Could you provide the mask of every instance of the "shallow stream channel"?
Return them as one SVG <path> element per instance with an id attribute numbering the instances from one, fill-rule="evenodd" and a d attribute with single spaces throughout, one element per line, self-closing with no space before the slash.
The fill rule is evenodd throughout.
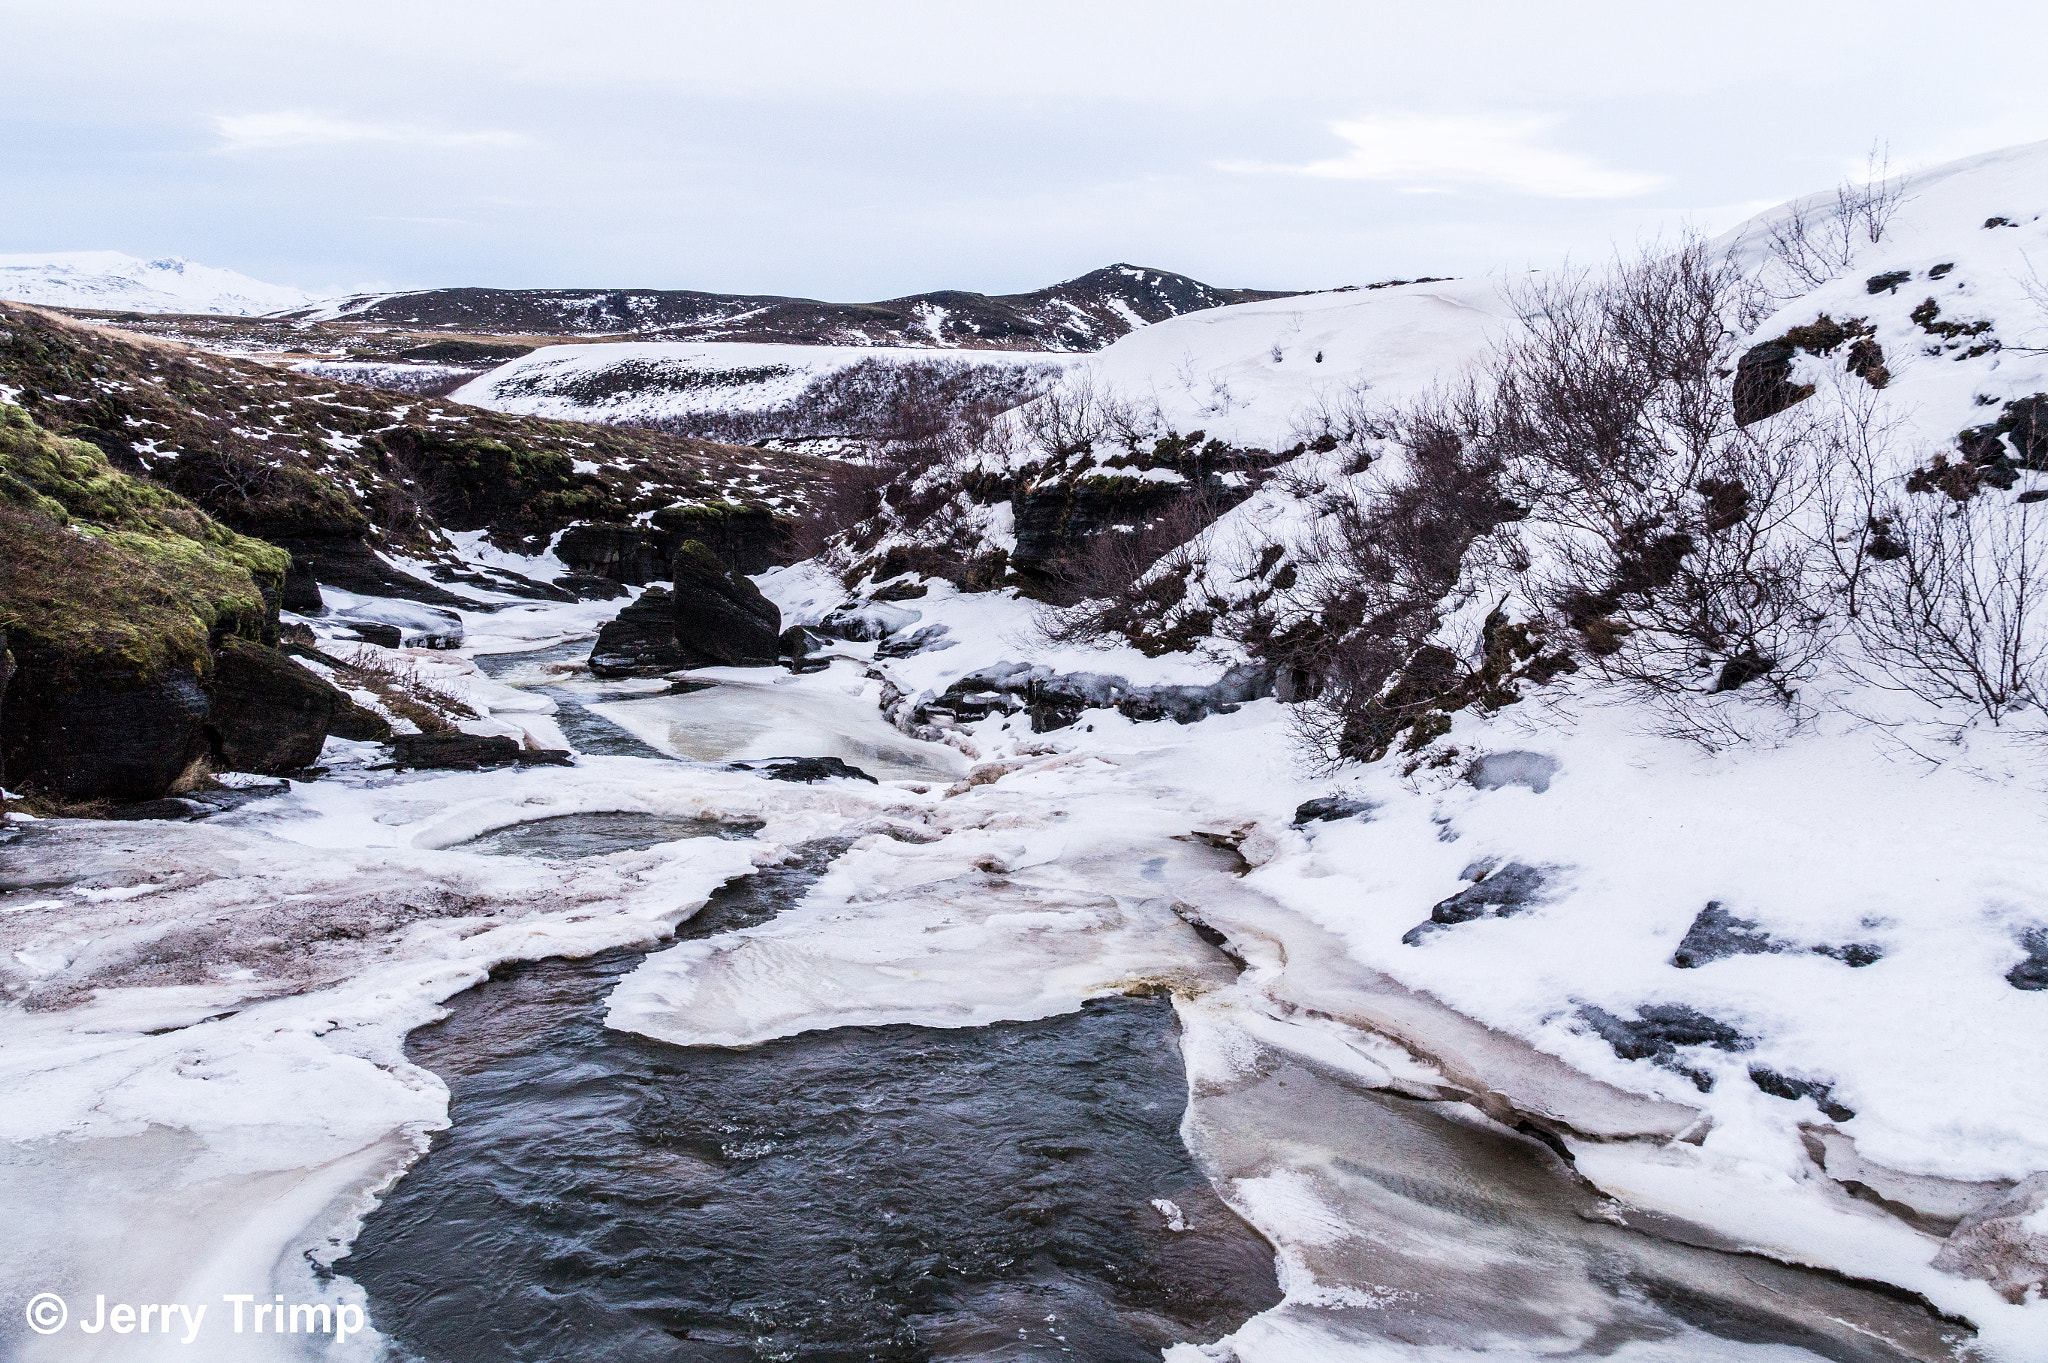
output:
<path id="1" fill-rule="evenodd" d="M 1079 1358 L 1146 1361 L 1175 1340 L 1214 1338 L 1279 1300 L 1270 1246 L 1218 1201 L 1179 1137 L 1187 1096 L 1170 1004 L 1159 998 L 1114 999 L 1058 1019 L 977 1029 L 841 1028 L 740 1050 L 675 1047 L 603 1026 L 604 998 L 645 953 L 622 950 L 579 961 L 552 960 L 509 967 L 454 1001 L 450 1018 L 412 1034 L 408 1054 L 450 1085 L 452 1126 L 374 1211 L 341 1269 L 367 1288 L 373 1320 L 403 1351 L 420 1359 L 795 1360 Z M 762 922 L 800 897 L 844 844 L 826 842 L 719 890 L 682 933 L 701 937 Z M 665 840 L 685 831 L 642 816 L 578 815 L 502 830 L 481 845 L 499 853 L 574 856 Z"/>
<path id="2" fill-rule="evenodd" d="M 1549 1148 L 1481 1118 L 1463 1103 L 1403 1099 L 1277 1050 L 1191 1104 L 1181 1017 L 1163 995 L 1113 996 L 1059 1017 L 978 1027 L 852 1026 L 810 1031 L 750 1047 L 678 1046 L 605 1026 L 606 1000 L 647 949 L 503 966 L 407 1040 L 408 1057 L 447 1082 L 451 1124 L 373 1210 L 338 1270 L 362 1285 L 395 1357 L 429 1363 L 558 1359 L 702 1363 L 1067 1359 L 1120 1363 L 1246 1331 L 1209 1358 L 1609 1358 L 1637 1363 L 1958 1358 L 1969 1334 L 1903 1294 L 1777 1263 L 1677 1229 L 1627 1224 Z M 694 837 L 749 838 L 755 828 L 644 814 L 569 814 L 498 829 L 466 845 L 495 855 L 577 859 Z M 553 695 L 562 727 L 581 751 L 671 761 L 594 709 L 614 698 L 562 672 L 585 645 L 482 660 L 494 677 Z M 725 884 L 676 934 L 686 940 L 752 928 L 797 905 L 849 842 L 806 843 L 793 859 Z M 1265 1203 L 1312 1188 L 1311 1215 L 1277 1221 L 1284 1254 L 1221 1200 L 1215 1188 L 1264 1189 Z M 1278 1263 L 1289 1261 L 1291 1294 L 1283 1305 Z"/>

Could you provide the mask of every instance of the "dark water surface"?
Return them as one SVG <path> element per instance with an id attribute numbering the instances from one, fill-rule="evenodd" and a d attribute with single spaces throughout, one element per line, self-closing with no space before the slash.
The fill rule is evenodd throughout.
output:
<path id="1" fill-rule="evenodd" d="M 725 824 L 709 819 L 623 811 L 569 814 L 528 821 L 493 830 L 459 845 L 464 850 L 498 854 L 577 858 L 642 849 L 666 842 L 701 837 L 745 838 L 760 830 L 760 823 Z M 687 935 L 702 935 L 701 928 Z"/>
<path id="2" fill-rule="evenodd" d="M 1154 1360 L 1165 1343 L 1214 1338 L 1278 1300 L 1270 1247 L 1217 1201 L 1178 1136 L 1187 1094 L 1171 1007 L 1162 999 L 1114 999 L 1058 1019 L 977 1029 L 853 1028 L 797 1036 L 747 1050 L 677 1047 L 602 1027 L 603 999 L 642 954 L 626 950 L 587 960 L 513 966 L 455 1001 L 450 1019 L 413 1033 L 408 1054 L 450 1084 L 453 1126 L 374 1211 L 340 1270 L 366 1286 L 373 1323 L 424 1360 L 836 1360 L 1013 1359 Z M 723 889 L 683 934 L 696 937 L 761 921 L 797 899 L 844 844 L 829 844 Z M 1189 1229 L 1173 1232 L 1152 1199 L 1177 1203 Z"/>
<path id="3" fill-rule="evenodd" d="M 555 671 L 555 666 L 565 662 L 583 663 L 588 660 L 593 644 L 586 638 L 535 651 L 478 655 L 474 660 L 481 671 L 492 679 L 551 697 L 558 706 L 553 717 L 575 752 L 599 755 L 644 757 L 664 761 L 676 760 L 587 708 L 587 704 L 645 697 L 646 690 L 611 690 L 585 673 Z"/>

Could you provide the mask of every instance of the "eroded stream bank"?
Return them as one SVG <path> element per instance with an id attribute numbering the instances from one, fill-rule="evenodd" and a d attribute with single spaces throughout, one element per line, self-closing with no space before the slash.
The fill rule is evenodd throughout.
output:
<path id="1" fill-rule="evenodd" d="M 554 960 L 513 967 L 454 1001 L 450 1018 L 412 1034 L 409 1055 L 450 1084 L 452 1127 L 376 1208 L 340 1269 L 366 1286 L 375 1323 L 404 1349 L 434 1363 L 480 1358 L 897 1360 L 1048 1357 L 1149 1361 L 1174 1340 L 1217 1338 L 1279 1300 L 1270 1246 L 1219 1202 L 1180 1139 L 1187 1092 L 1171 1008 L 1163 998 L 1116 998 L 1052 1020 L 975 1029 L 849 1028 L 810 1033 L 746 1050 L 674 1047 L 602 1026 L 604 998 L 643 953 L 625 950 L 581 961 Z M 697 937 L 758 923 L 798 897 L 842 844 L 812 844 L 798 862 L 727 885 L 683 931 Z M 592 832 L 556 819 L 553 833 L 583 840 Z"/>

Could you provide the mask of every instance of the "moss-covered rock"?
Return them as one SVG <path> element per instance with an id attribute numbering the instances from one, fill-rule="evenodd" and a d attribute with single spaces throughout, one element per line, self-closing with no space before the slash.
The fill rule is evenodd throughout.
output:
<path id="1" fill-rule="evenodd" d="M 50 434 L 16 407 L 0 404 L 0 622 L 19 667 L 0 707 L 0 748 L 11 781 L 71 800 L 158 798 L 220 752 L 219 731 L 208 724 L 218 650 L 234 650 L 238 659 L 273 657 L 278 591 L 288 560 L 283 551 L 225 528 L 177 494 L 114 468 L 96 446 Z M 294 734 L 294 754 L 325 739 L 324 716 Z M 260 698 L 251 694 L 236 701 L 238 724 Z"/>

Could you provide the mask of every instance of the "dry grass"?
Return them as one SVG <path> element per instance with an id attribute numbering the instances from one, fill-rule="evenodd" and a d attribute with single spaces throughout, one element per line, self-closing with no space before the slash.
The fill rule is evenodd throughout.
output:
<path id="1" fill-rule="evenodd" d="M 448 690 L 423 676 L 416 663 L 397 655 L 368 648 L 358 648 L 349 653 L 333 655 L 342 666 L 338 678 L 347 686 L 372 692 L 390 716 L 413 723 L 422 734 L 456 733 L 455 719 L 476 718 L 476 712 Z"/>

